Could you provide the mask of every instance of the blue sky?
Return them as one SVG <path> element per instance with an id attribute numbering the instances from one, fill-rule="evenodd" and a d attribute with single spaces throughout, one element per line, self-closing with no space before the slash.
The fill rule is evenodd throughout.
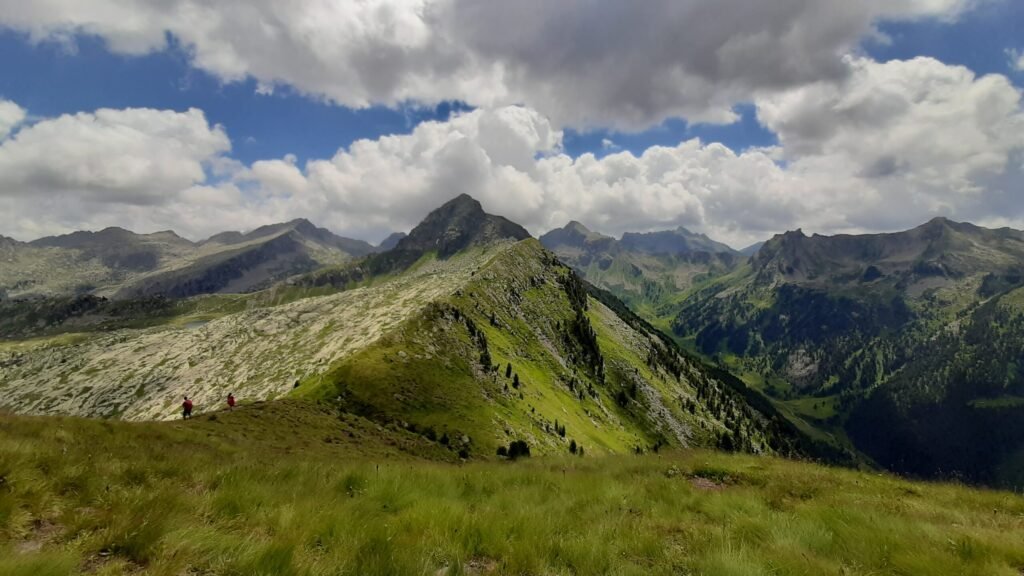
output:
<path id="1" fill-rule="evenodd" d="M 1024 156 L 1020 88 L 1024 83 L 1024 3 L 1011 0 L 905 0 L 848 4 L 843 0 L 751 4 L 745 0 L 653 1 L 642 6 L 587 1 L 568 11 L 555 4 L 499 6 L 473 0 L 436 0 L 432 19 L 411 4 L 385 0 L 333 7 L 301 0 L 288 4 L 256 0 L 225 18 L 218 3 L 150 2 L 146 0 L 56 0 L 4 10 L 0 0 L 0 138 L 0 168 L 15 176 L 0 176 L 0 233 L 22 237 L 109 225 L 133 226 L 141 230 L 172 228 L 193 236 L 303 216 L 350 235 L 373 239 L 410 226 L 428 209 L 459 191 L 469 192 L 538 233 L 575 218 L 608 233 L 685 226 L 740 245 L 792 227 L 827 233 L 903 229 L 937 214 L 994 225 L 1024 225 L 1024 201 L 1018 202 Z M 3 117 L 5 100 L 28 115 L 8 128 Z M 666 161 L 639 158 L 654 145 L 672 150 Z M 445 145 L 458 134 L 470 142 L 456 157 Z M 601 159 L 625 150 L 637 158 L 604 163 Z M 416 128 L 432 119 L 445 125 L 429 133 Z M 359 152 L 345 152 L 360 138 L 371 143 Z M 92 113 L 100 108 L 121 111 L 102 120 Z M 576 160 L 588 152 L 600 159 L 596 165 Z M 992 114 L 966 118 L 975 106 Z M 180 133 L 168 134 L 167 123 L 181 123 Z M 155 111 L 144 119 L 127 108 Z M 959 74 L 953 66 L 966 66 L 975 76 Z M 705 146 L 680 145 L 697 137 Z M 43 156 L 59 148 L 58 162 Z M 194 107 L 203 117 L 182 115 Z"/>
<path id="2" fill-rule="evenodd" d="M 964 65 L 979 74 L 1013 74 L 1019 85 L 1024 75 L 1010 67 L 1007 50 L 1024 50 L 1024 2 L 1012 0 L 983 3 L 960 17 L 953 23 L 930 20 L 908 23 L 882 23 L 880 30 L 891 39 L 891 43 L 865 42 L 865 50 L 875 58 L 880 60 L 906 59 L 918 56 L 930 56 L 949 64 Z"/>

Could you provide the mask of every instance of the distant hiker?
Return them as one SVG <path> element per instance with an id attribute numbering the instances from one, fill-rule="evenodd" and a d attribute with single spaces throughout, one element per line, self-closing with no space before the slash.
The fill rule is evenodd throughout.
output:
<path id="1" fill-rule="evenodd" d="M 235 397 L 230 392 L 227 398 L 227 404 L 229 408 L 229 410 L 233 410 L 236 404 L 236 402 Z"/>
<path id="2" fill-rule="evenodd" d="M 193 405 L 192 401 L 186 396 L 184 396 L 184 400 L 182 404 L 182 409 L 183 419 L 190 419 L 192 415 Z"/>

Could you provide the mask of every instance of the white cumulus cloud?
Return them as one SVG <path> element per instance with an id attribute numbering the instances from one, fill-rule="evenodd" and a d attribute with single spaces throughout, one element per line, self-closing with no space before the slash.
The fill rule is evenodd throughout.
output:
<path id="1" fill-rule="evenodd" d="M 623 151 L 598 158 L 589 153 L 574 159 L 560 152 L 561 133 L 541 114 L 524 106 L 474 111 L 443 122 L 422 123 L 411 134 L 361 141 L 329 160 L 312 161 L 302 168 L 279 160 L 253 167 L 250 173 L 257 187 L 283 191 L 311 213 L 329 215 L 327 224 L 352 231 L 411 227 L 426 210 L 463 191 L 481 199 L 487 208 L 521 222 L 537 234 L 576 218 L 610 233 L 685 225 L 740 244 L 797 226 L 824 233 L 889 230 L 914 226 L 937 214 L 984 222 L 1024 222 L 1024 202 L 1021 197 L 1021 164 L 1024 153 L 1024 114 L 1019 91 L 1002 75 L 977 76 L 966 69 L 925 58 L 881 63 L 861 58 L 849 58 L 850 76 L 839 84 L 823 82 L 763 97 L 756 101 L 759 120 L 779 136 L 780 146 L 737 153 L 722 145 L 691 140 L 672 147 L 652 147 L 638 156 Z M 273 184 L 258 173 L 273 165 L 289 175 L 286 185 Z"/>
<path id="2" fill-rule="evenodd" d="M 0 141 L 9 135 L 12 130 L 26 118 L 26 112 L 20 106 L 10 101 L 0 99 Z"/>
<path id="3" fill-rule="evenodd" d="M 101 109 L 91 113 L 68 114 L 27 125 L 0 144 L 0 198 L 4 203 L 4 228 L 23 235 L 88 225 L 96 218 L 125 216 L 124 210 L 131 212 L 121 225 L 150 224 L 160 207 L 180 203 L 182 191 L 206 181 L 208 173 L 230 148 L 230 140 L 222 127 L 208 125 L 202 110 L 194 109 L 183 112 L 146 109 Z M 177 219 L 171 223 L 189 228 L 187 223 Z"/>
<path id="4" fill-rule="evenodd" d="M 934 59 L 920 58 L 914 60 L 879 63 L 866 59 L 850 59 L 853 74 L 842 84 L 820 83 L 757 101 L 759 119 L 778 136 L 790 173 L 812 179 L 822 176 L 821 190 L 832 190 L 831 221 L 863 227 L 912 224 L 912 219 L 937 214 L 980 219 L 998 214 L 993 211 L 1000 197 L 1011 195 L 1020 199 L 1020 182 L 1006 187 L 1005 174 L 1020 174 L 1020 153 L 1024 143 L 1024 120 L 1020 92 L 1002 75 L 977 76 L 965 67 L 946 65 Z"/>
<path id="5" fill-rule="evenodd" d="M 842 80 L 850 71 L 843 58 L 880 20 L 953 17 L 973 3 L 969 0 L 777 0 L 649 0 L 642 2 L 520 0 L 512 3 L 483 0 L 381 0 L 373 1 L 297 0 L 286 2 L 271 0 L 0 0 L 0 25 L 28 32 L 33 39 L 72 42 L 77 34 L 99 35 L 116 53 L 141 54 L 166 48 L 169 33 L 188 51 L 193 65 L 227 81 L 254 78 L 261 94 L 280 84 L 351 107 L 460 100 L 482 108 L 521 103 L 541 112 L 557 126 L 639 129 L 678 115 L 695 121 L 730 122 L 736 118 L 731 108 L 757 92 L 783 90 L 823 79 Z"/>
<path id="6" fill-rule="evenodd" d="M 64 115 L 25 127 L 0 145 L 0 175 L 8 195 L 72 195 L 96 200 L 146 204 L 157 203 L 188 186 L 206 180 L 204 163 L 229 150 L 230 142 L 222 127 L 209 126 L 202 111 L 194 108 L 182 113 L 148 109 L 100 109 L 95 112 Z"/>

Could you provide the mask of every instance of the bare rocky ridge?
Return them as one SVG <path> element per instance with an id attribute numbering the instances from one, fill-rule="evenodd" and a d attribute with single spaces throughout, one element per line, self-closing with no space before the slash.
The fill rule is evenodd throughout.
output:
<path id="1" fill-rule="evenodd" d="M 218 407 L 229 391 L 244 399 L 265 399 L 289 392 L 297 380 L 320 374 L 335 361 L 371 344 L 433 299 L 455 292 L 488 257 L 505 248 L 497 244 L 491 251 L 482 250 L 444 261 L 427 262 L 405 275 L 372 287 L 365 287 L 276 306 L 259 306 L 211 320 L 186 318 L 170 324 L 142 330 L 126 329 L 77 337 L 4 345 L 0 350 L 0 386 L 5 408 L 28 414 L 69 414 L 136 419 L 174 419 L 182 395 L 190 395 L 201 408 Z"/>

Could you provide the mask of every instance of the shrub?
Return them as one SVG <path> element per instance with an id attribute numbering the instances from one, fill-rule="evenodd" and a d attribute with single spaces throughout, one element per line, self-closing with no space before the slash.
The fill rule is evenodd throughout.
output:
<path id="1" fill-rule="evenodd" d="M 527 443 L 522 440 L 516 440 L 509 445 L 508 452 L 508 457 L 513 460 L 522 457 L 530 457 L 530 449 Z"/>

